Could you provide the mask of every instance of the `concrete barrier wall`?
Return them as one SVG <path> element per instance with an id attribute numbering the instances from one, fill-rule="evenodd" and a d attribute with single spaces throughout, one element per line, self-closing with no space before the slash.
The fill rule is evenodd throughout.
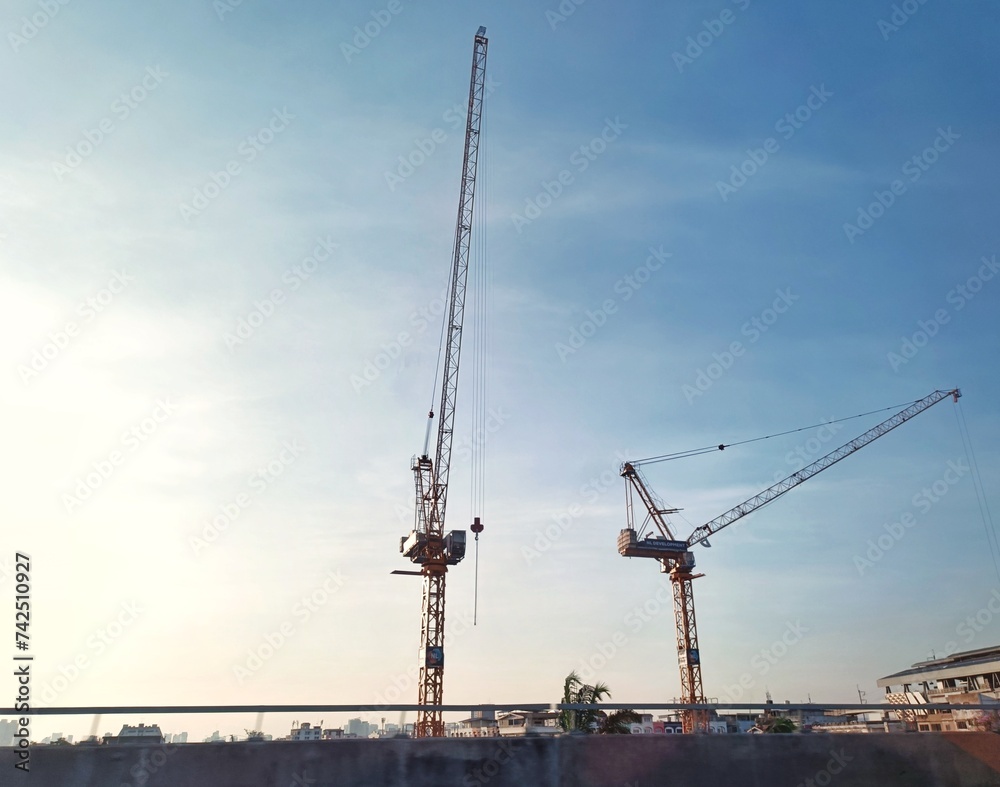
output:
<path id="1" fill-rule="evenodd" d="M 987 733 L 897 734 L 658 736 L 561 736 L 554 738 L 412 740 L 407 739 L 198 744 L 157 746 L 37 747 L 31 751 L 31 772 L 27 776 L 13 768 L 13 757 L 0 770 L 0 785 L 35 787 L 390 787 L 653 787 L 658 784 L 685 787 L 760 787 L 905 785 L 909 787 L 1000 787 L 1000 736 Z"/>

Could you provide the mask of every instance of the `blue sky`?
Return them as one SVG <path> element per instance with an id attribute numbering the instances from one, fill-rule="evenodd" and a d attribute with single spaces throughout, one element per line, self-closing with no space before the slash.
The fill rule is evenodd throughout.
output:
<path id="1" fill-rule="evenodd" d="M 626 518 L 618 465 L 626 459 L 746 439 L 915 400 L 957 385 L 989 506 L 998 504 L 998 313 L 996 9 L 990 4 L 785 2 L 432 4 L 253 0 L 9 2 L 0 13 L 5 106 L 0 157 L 4 435 L 3 558 L 9 572 L 15 549 L 32 555 L 34 684 L 46 705 L 374 702 L 396 686 L 402 701 L 415 701 L 420 581 L 388 574 L 407 566 L 397 549 L 412 520 L 410 456 L 420 450 L 434 377 L 439 311 L 454 231 L 473 34 L 483 24 L 490 39 L 488 119 L 480 182 L 492 301 L 488 501 L 480 556 L 479 625 L 471 629 L 472 561 L 449 574 L 446 702 L 554 701 L 568 670 L 591 668 L 620 701 L 669 700 L 679 693 L 671 623 L 655 564 L 619 558 L 614 541 Z M 723 699 L 748 675 L 747 699 L 852 701 L 859 687 L 877 700 L 876 679 L 934 653 L 1000 643 L 1000 624 L 986 606 L 1000 587 L 953 403 L 944 402 L 714 539 L 696 586 L 706 694 Z M 701 524 L 794 469 L 796 449 L 815 459 L 886 417 L 888 413 L 648 469 L 649 483 L 683 514 L 678 530 Z M 156 719 L 169 731 L 240 731 L 255 719 Z M 468 526 L 468 470 L 455 461 L 448 526 Z M 855 560 L 907 513 L 915 522 L 869 567 Z M 85 735 L 91 720 L 37 721 L 38 739 L 55 730 Z M 253 670 L 251 656 L 285 627 L 280 647 Z M 466 389 L 459 390 L 459 446 L 469 431 Z M 928 507 L 916 500 L 936 483 L 948 492 Z M 960 627 L 985 609 L 970 641 Z M 264 721 L 278 735 L 287 719 Z"/>

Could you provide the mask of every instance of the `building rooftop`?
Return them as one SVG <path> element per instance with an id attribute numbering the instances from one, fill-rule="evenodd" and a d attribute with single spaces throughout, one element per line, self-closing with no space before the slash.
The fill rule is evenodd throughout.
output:
<path id="1" fill-rule="evenodd" d="M 876 684 L 880 687 L 942 680 L 996 672 L 1000 672 L 1000 645 L 957 653 L 941 658 L 915 663 L 910 668 L 879 679 Z"/>
<path id="2" fill-rule="evenodd" d="M 147 725 L 141 723 L 137 726 L 123 725 L 122 729 L 119 734 L 119 737 L 128 736 L 137 736 L 156 737 L 161 735 L 161 731 L 158 725 Z"/>

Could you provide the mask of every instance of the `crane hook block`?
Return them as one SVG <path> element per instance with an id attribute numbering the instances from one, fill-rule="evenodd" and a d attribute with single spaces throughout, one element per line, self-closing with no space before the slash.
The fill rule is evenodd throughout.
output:
<path id="1" fill-rule="evenodd" d="M 475 517 L 473 523 L 470 528 L 477 536 L 484 530 L 484 526 L 481 522 L 480 517 Z"/>

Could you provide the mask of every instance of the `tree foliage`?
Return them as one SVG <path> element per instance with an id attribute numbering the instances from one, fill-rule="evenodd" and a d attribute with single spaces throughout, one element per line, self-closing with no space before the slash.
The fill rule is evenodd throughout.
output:
<path id="1" fill-rule="evenodd" d="M 782 716 L 773 715 L 768 712 L 758 719 L 757 726 L 766 733 L 794 733 L 798 726 L 789 718 Z"/>
<path id="2" fill-rule="evenodd" d="M 640 715 L 633 710 L 623 709 L 607 714 L 595 707 L 591 709 L 573 710 L 564 710 L 560 712 L 559 725 L 564 731 L 571 732 L 610 734 L 627 734 L 631 732 L 629 724 L 641 721 Z M 596 705 L 611 696 L 609 687 L 601 681 L 593 685 L 584 683 L 576 672 L 572 671 L 565 677 L 562 698 L 562 704 Z"/>
<path id="3" fill-rule="evenodd" d="M 640 723 L 642 718 L 638 713 L 630 709 L 620 709 L 609 714 L 601 721 L 598 731 L 601 734 L 631 734 L 631 724 Z"/>

